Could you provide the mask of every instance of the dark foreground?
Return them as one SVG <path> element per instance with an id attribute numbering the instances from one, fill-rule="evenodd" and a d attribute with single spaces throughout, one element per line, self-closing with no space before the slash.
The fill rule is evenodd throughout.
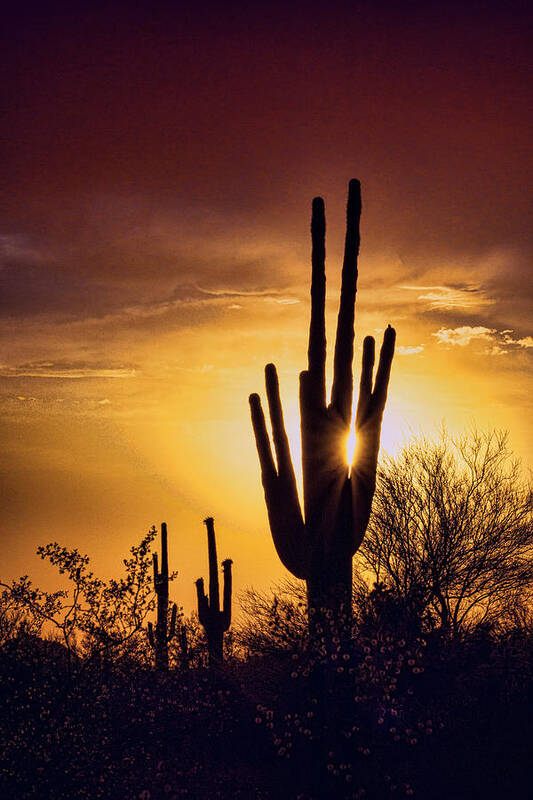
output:
<path id="1" fill-rule="evenodd" d="M 27 798 L 66 800 L 104 798 L 108 800 L 202 798 L 380 798 L 412 796 L 430 800 L 525 799 L 531 798 L 533 641 L 528 631 L 518 630 L 498 635 L 481 631 L 451 641 L 437 632 L 414 636 L 372 630 L 358 632 L 357 638 L 324 661 L 292 646 L 276 646 L 266 655 L 229 660 L 222 669 L 182 668 L 159 675 L 124 658 L 115 663 L 69 664 L 60 645 L 22 635 L 4 645 L 0 654 L 0 796 L 17 800 Z"/>

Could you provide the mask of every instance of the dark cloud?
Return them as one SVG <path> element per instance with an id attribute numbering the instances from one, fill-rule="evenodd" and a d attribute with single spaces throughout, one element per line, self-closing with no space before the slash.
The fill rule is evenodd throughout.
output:
<path id="1" fill-rule="evenodd" d="M 195 322 L 191 304 L 205 301 L 202 291 L 222 299 L 262 293 L 300 298 L 307 294 L 310 199 L 317 193 L 326 197 L 328 233 L 328 280 L 334 287 L 342 249 L 346 182 L 354 174 L 363 182 L 362 260 L 361 285 L 377 289 L 402 284 L 428 287 L 419 303 L 406 301 L 406 313 L 441 312 L 444 327 L 460 326 L 459 309 L 469 302 L 483 325 L 492 316 L 496 328 L 525 327 L 532 298 L 528 279 L 533 250 L 530 214 L 532 196 L 530 11 L 522 4 L 333 2 L 327 6 L 316 3 L 191 4 L 71 5 L 58 12 L 48 3 L 10 8 L 5 28 L 4 181 L 7 188 L 2 221 L 5 247 L 0 314 L 10 319 L 134 321 L 172 318 Z"/>
<path id="2" fill-rule="evenodd" d="M 30 331 L 57 325 L 56 347 L 32 352 L 28 342 L 12 361 L 31 364 L 45 354 L 56 360 L 64 341 L 69 358 L 80 348 L 92 359 L 115 348 L 120 357 L 146 339 L 220 320 L 229 311 L 243 320 L 241 332 L 251 332 L 258 319 L 258 300 L 270 311 L 308 298 L 310 200 L 316 193 L 325 196 L 328 232 L 328 309 L 336 304 L 342 252 L 346 182 L 354 174 L 363 181 L 363 202 L 360 297 L 371 322 L 406 320 L 418 334 L 469 327 L 512 331 L 517 342 L 531 335 L 533 237 L 530 222 L 533 168 L 529 155 L 532 129 L 530 40 L 532 13 L 525 4 L 334 2 L 328 4 L 294 3 L 160 4 L 74 4 L 57 11 L 48 5 L 12 7 L 5 22 L 4 182 L 2 296 L 3 340 L 11 342 L 17 320 L 34 323 Z M 422 338 L 401 346 L 419 348 Z"/>
<path id="3" fill-rule="evenodd" d="M 6 215 L 15 230 L 26 225 L 48 230 L 61 205 L 60 224 L 75 231 L 80 207 L 97 206 L 110 191 L 145 196 L 148 210 L 158 206 L 170 211 L 199 207 L 227 224 L 228 213 L 268 232 L 289 231 L 315 192 L 337 197 L 353 172 L 363 179 L 365 187 L 365 235 L 371 250 L 386 242 L 400 252 L 426 259 L 428 252 L 475 252 L 508 242 L 530 250 L 531 163 L 528 157 L 531 132 L 528 14 L 517 7 L 440 4 L 333 3 L 328 7 L 312 4 L 236 5 L 232 12 L 215 5 L 184 10 L 182 4 L 153 11 L 96 7 L 24 25 L 8 48 L 7 179 L 10 194 Z M 342 212 L 332 229 L 341 228 Z"/>
<path id="4" fill-rule="evenodd" d="M 261 296 L 277 296 L 289 287 L 292 275 L 283 270 L 287 260 L 269 244 L 242 244 L 233 248 L 225 239 L 202 237 L 201 229 L 184 241 L 165 218 L 156 234 L 139 223 L 131 237 L 119 223 L 115 229 L 109 220 L 92 236 L 80 225 L 68 241 L 48 235 L 45 241 L 30 241 L 22 236 L 4 236 L 0 242 L 0 317 L 9 320 L 35 318 L 59 322 L 117 317 L 137 319 L 179 310 L 182 305 L 226 298 Z"/>
<path id="5" fill-rule="evenodd" d="M 77 318 L 108 313 L 120 303 L 120 298 L 115 296 L 104 286 L 96 285 L 89 280 L 77 278 L 63 271 L 59 272 L 47 264 L 36 265 L 12 262 L 0 267 L 0 316 L 9 319 L 22 319 L 33 316 L 56 319 Z"/>

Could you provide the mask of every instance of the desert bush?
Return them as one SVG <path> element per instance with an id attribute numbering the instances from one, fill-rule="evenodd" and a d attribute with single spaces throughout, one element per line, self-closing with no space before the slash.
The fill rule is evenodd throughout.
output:
<path id="1" fill-rule="evenodd" d="M 506 433 L 494 432 L 485 434 L 474 432 L 454 439 L 443 432 L 440 441 L 432 442 L 424 439 L 408 444 L 397 458 L 387 458 L 380 465 L 371 519 L 356 562 L 361 570 L 370 572 L 376 582 L 385 584 L 408 604 L 422 604 L 426 613 L 431 615 L 439 625 L 454 635 L 483 622 L 495 623 L 533 589 L 533 489 L 521 474 L 520 465 L 508 449 Z"/>

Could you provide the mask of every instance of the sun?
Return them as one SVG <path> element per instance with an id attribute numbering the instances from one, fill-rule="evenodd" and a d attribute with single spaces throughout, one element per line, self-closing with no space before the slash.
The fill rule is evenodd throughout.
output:
<path id="1" fill-rule="evenodd" d="M 347 465 L 351 465 L 353 461 L 356 445 L 356 439 L 355 426 L 353 423 L 350 428 L 350 431 L 346 439 L 346 460 Z"/>
<path id="2" fill-rule="evenodd" d="M 386 409 L 383 420 L 381 432 L 380 454 L 395 455 L 405 442 L 406 428 L 406 422 L 401 413 L 392 407 Z M 285 422 L 293 463 L 298 483 L 301 487 L 302 479 L 301 456 L 301 435 L 299 410 L 296 406 L 287 414 Z M 352 466 L 357 440 L 354 421 L 355 410 L 349 432 L 346 438 L 344 448 L 345 452 L 346 466 Z"/>

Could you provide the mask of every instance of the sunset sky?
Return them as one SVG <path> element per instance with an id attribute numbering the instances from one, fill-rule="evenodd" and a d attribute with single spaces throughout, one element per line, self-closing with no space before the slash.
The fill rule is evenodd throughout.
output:
<path id="1" fill-rule="evenodd" d="M 132 4 L 14 5 L 3 31 L 3 191 L 0 236 L 0 404 L 2 419 L 2 580 L 27 573 L 48 589 L 56 586 L 55 574 L 34 556 L 37 545 L 55 540 L 91 555 L 97 574 L 116 574 L 127 551 L 153 523 L 168 522 L 171 564 L 180 572 L 172 595 L 190 611 L 194 579 L 208 570 L 203 517 L 215 516 L 220 558 L 233 557 L 235 592 L 251 584 L 263 589 L 286 575 L 276 556 L 269 533 L 248 409 L 248 393 L 264 390 L 263 369 L 268 360 L 276 362 L 294 453 L 298 444 L 297 375 L 306 364 L 310 266 L 309 212 L 313 195 L 325 197 L 327 218 L 328 342 L 334 339 L 348 179 L 361 179 L 363 198 L 356 325 L 356 365 L 364 335 L 377 335 L 391 322 L 398 334 L 383 436 L 383 447 L 393 452 L 407 436 L 435 433 L 443 421 L 453 433 L 468 426 L 508 428 L 512 449 L 533 466 L 532 172 L 531 14 L 526 4 L 331 2 Z"/>

